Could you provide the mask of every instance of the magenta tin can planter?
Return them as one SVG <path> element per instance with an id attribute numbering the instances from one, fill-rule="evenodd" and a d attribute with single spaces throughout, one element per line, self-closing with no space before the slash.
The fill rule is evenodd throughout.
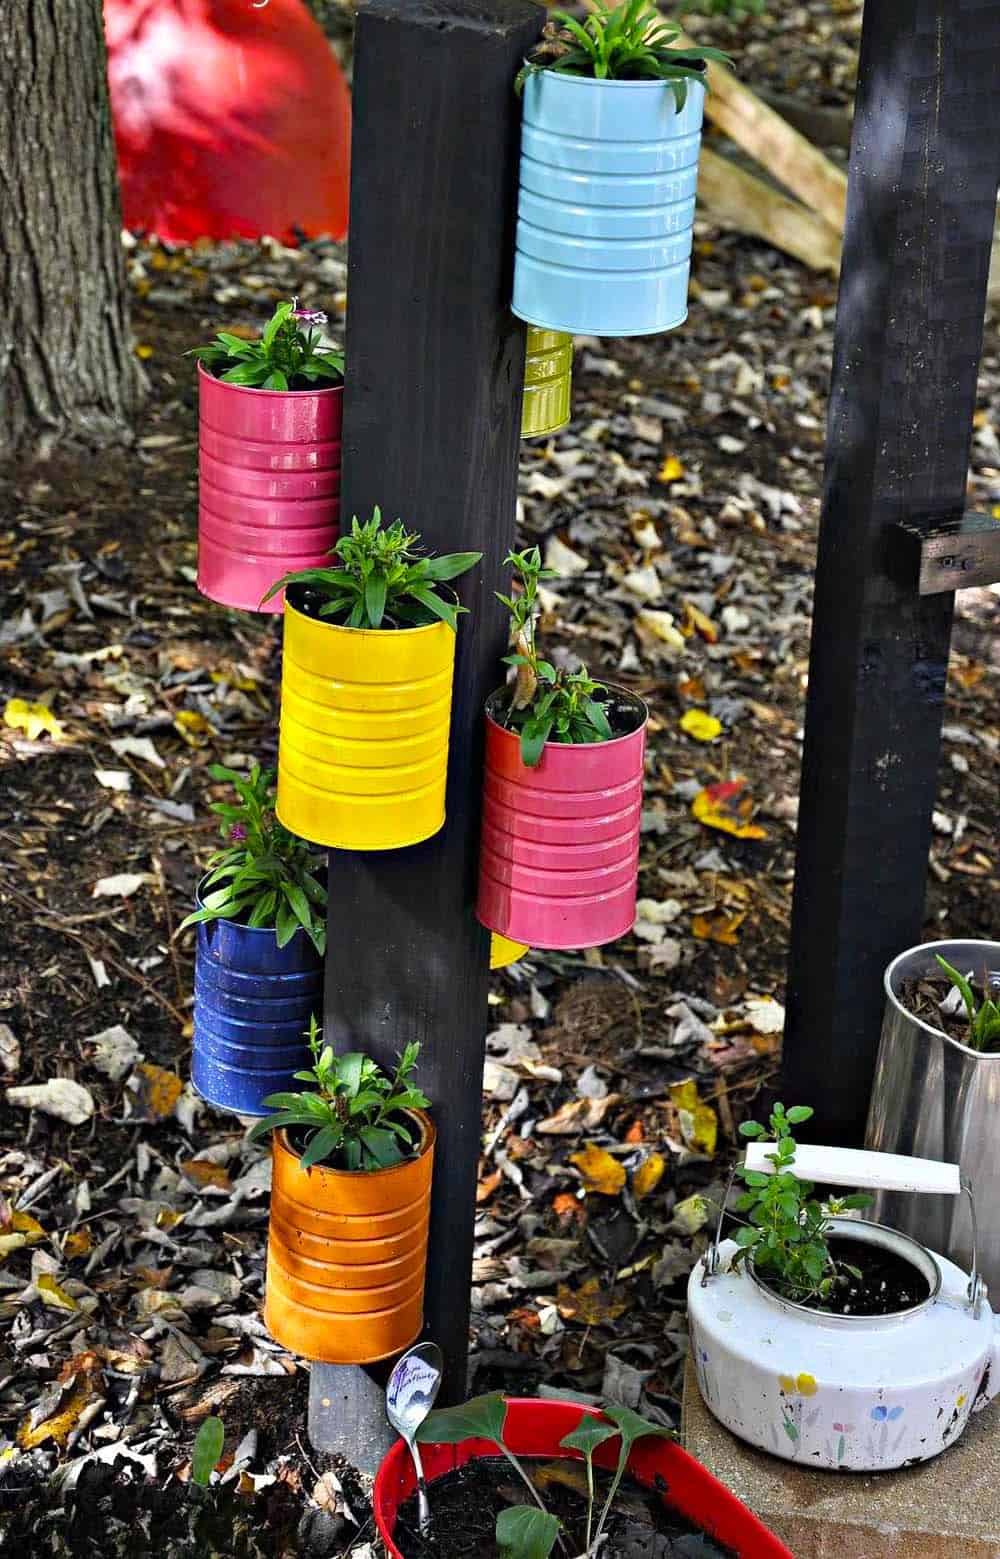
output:
<path id="1" fill-rule="evenodd" d="M 343 385 L 329 386 L 313 391 L 271 391 L 223 383 L 199 364 L 199 518 L 197 587 L 202 594 L 223 605 L 254 611 L 280 612 L 283 608 L 283 592 L 262 607 L 261 598 L 284 573 L 324 563 L 339 534 Z"/>
<path id="2" fill-rule="evenodd" d="M 627 933 L 635 920 L 647 709 L 640 699 L 622 688 L 610 688 L 618 712 L 634 722 L 634 729 L 607 742 L 582 745 L 547 743 L 538 766 L 530 769 L 521 762 L 519 735 L 502 727 L 493 716 L 506 692 L 495 693 L 487 702 L 485 771 L 477 917 L 492 932 L 539 949 L 576 949 L 602 945 Z"/>

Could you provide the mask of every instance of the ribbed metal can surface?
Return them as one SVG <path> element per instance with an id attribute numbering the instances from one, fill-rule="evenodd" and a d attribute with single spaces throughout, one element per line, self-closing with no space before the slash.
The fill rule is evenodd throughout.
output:
<path id="1" fill-rule="evenodd" d="M 616 698 L 625 700 L 634 715 L 635 729 L 608 742 L 583 745 L 547 743 L 537 768 L 523 765 L 518 733 L 504 729 L 495 717 L 501 695 L 493 695 L 487 706 L 486 751 L 477 917 L 485 927 L 509 939 L 543 949 L 579 949 L 612 941 L 629 931 L 635 918 L 647 710 L 640 699 L 622 689 L 613 689 Z"/>
<path id="2" fill-rule="evenodd" d="M 225 919 L 198 923 L 197 930 L 191 1079 L 196 1091 L 213 1106 L 246 1115 L 269 1114 L 263 1101 L 270 1093 L 296 1088 L 292 1074 L 310 1063 L 305 1035 L 311 1013 L 322 1014 L 323 963 L 309 939 L 299 930 L 283 948 L 278 948 L 275 930 L 251 928 Z"/>
<path id="3" fill-rule="evenodd" d="M 513 302 L 514 313 L 537 327 L 570 333 L 621 336 L 656 333 L 675 327 L 685 320 L 705 87 L 698 82 L 688 82 L 687 102 L 678 114 L 671 85 L 662 81 L 598 80 L 542 70 L 525 82 Z"/>
<path id="4" fill-rule="evenodd" d="M 275 1339 L 289 1350 L 309 1359 L 328 1363 L 365 1364 L 405 1350 L 421 1331 L 435 1134 L 432 1122 L 422 1111 L 406 1112 L 421 1144 L 418 1155 L 397 1166 L 372 1172 L 337 1170 L 322 1164 L 303 1171 L 285 1132 L 275 1133 L 264 1320 Z"/>
<path id="5" fill-rule="evenodd" d="M 231 607 L 280 613 L 283 607 L 282 594 L 261 606 L 263 596 L 284 573 L 324 563 L 338 536 L 340 495 L 343 386 L 330 386 L 314 391 L 267 391 L 226 384 L 199 366 L 199 487 L 198 590 L 208 598 Z"/>
<path id="6" fill-rule="evenodd" d="M 522 438 L 542 436 L 557 431 L 569 422 L 571 407 L 573 347 L 572 336 L 562 332 L 542 330 L 530 325 L 527 332 L 525 376 L 522 407 Z"/>
<path id="7" fill-rule="evenodd" d="M 363 630 L 340 627 L 312 617 L 289 600 L 285 615 L 276 812 L 282 824 L 301 837 L 331 848 L 366 850 L 402 848 L 434 835 L 444 823 L 455 635 L 444 622 L 410 629 Z"/>

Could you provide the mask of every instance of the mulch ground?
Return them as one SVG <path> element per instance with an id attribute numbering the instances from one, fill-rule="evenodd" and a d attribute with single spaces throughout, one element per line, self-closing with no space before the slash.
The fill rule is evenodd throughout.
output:
<path id="1" fill-rule="evenodd" d="M 221 324 L 257 325 L 288 292 L 342 313 L 346 270 L 341 247 L 317 242 L 296 253 L 265 244 L 129 251 L 135 336 L 151 389 L 133 448 L 10 470 L 2 475 L 0 697 L 44 706 L 41 726 L 0 725 L 0 1081 L 18 1087 L 70 1079 L 79 1124 L 6 1100 L 0 1114 L 0 1531 L 38 1554 L 132 1554 L 152 1530 L 165 1553 L 374 1554 L 365 1490 L 351 1472 L 311 1453 L 305 1435 L 306 1370 L 270 1340 L 260 1320 L 269 1164 L 236 1122 L 203 1106 L 189 1089 L 192 941 L 175 935 L 214 837 L 208 763 L 275 759 L 280 627 L 203 601 L 194 590 L 197 444 L 195 374 L 182 352 Z M 684 1280 L 701 1249 L 739 1119 L 761 1107 L 780 1048 L 813 562 L 835 289 L 760 245 L 699 227 L 689 324 L 663 339 L 578 344 L 573 425 L 523 451 L 521 532 L 555 567 L 541 630 L 553 658 L 583 656 L 595 671 L 637 689 L 652 706 L 639 918 L 634 935 L 586 956 L 535 954 L 496 979 L 491 1005 L 474 1290 L 473 1388 L 598 1390 L 676 1424 L 685 1341 Z M 960 603 L 928 887 L 927 934 L 993 936 L 1000 874 L 995 818 L 1000 746 L 996 595 L 980 591 Z M 1000 361 L 989 329 L 969 491 L 975 505 L 1000 504 Z M 197 1500 L 186 1483 L 192 1435 L 209 1411 L 224 1418 L 228 1468 L 219 1487 Z"/>

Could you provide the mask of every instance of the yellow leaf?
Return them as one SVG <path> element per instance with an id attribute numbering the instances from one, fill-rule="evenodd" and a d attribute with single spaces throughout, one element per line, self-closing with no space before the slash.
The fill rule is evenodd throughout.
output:
<path id="1" fill-rule="evenodd" d="M 767 838 L 766 829 L 749 821 L 753 808 L 752 798 L 742 794 L 747 783 L 745 778 L 740 777 L 705 787 L 692 801 L 691 810 L 694 817 L 705 825 L 740 838 L 751 839 Z"/>
<path id="2" fill-rule="evenodd" d="M 175 728 L 188 744 L 193 747 L 203 747 L 212 733 L 212 727 L 206 718 L 195 710 L 181 710 L 175 717 L 173 723 Z"/>
<path id="3" fill-rule="evenodd" d="M 30 703 L 25 700 L 15 698 L 9 700 L 5 706 L 3 718 L 5 726 L 11 729 L 19 729 L 24 731 L 29 740 L 35 740 L 44 732 L 48 733 L 55 742 L 63 737 L 63 726 L 46 706 L 40 703 Z"/>
<path id="4" fill-rule="evenodd" d="M 143 1062 L 135 1070 L 134 1076 L 140 1081 L 140 1098 L 153 1118 L 163 1119 L 170 1116 L 183 1089 L 183 1083 L 178 1075 L 153 1063 Z"/>
<path id="5" fill-rule="evenodd" d="M 135 346 L 135 355 L 142 360 L 148 360 L 153 354 L 153 347 L 148 343 L 140 343 Z"/>
<path id="6" fill-rule="evenodd" d="M 93 1246 L 93 1237 L 88 1226 L 75 1231 L 71 1231 L 67 1234 L 63 1243 L 63 1255 L 70 1259 L 89 1254 Z"/>
<path id="7" fill-rule="evenodd" d="M 664 461 L 658 474 L 657 480 L 664 484 L 669 484 L 679 480 L 685 475 L 685 469 L 681 461 L 675 455 L 670 455 Z"/>
<path id="8" fill-rule="evenodd" d="M 607 1151 L 592 1143 L 588 1143 L 584 1149 L 570 1156 L 569 1161 L 579 1169 L 583 1177 L 586 1190 L 603 1195 L 614 1196 L 619 1194 L 626 1182 L 626 1172 L 623 1165 Z"/>
<path id="9" fill-rule="evenodd" d="M 91 1387 L 85 1380 L 75 1387 L 62 1409 L 50 1418 L 32 1428 L 30 1414 L 18 1429 L 16 1437 L 18 1445 L 25 1450 L 30 1450 L 50 1439 L 60 1446 L 64 1445 L 78 1422 L 84 1409 L 92 1399 Z"/>
<path id="10" fill-rule="evenodd" d="M 13 1231 L 24 1236 L 26 1244 L 33 1245 L 45 1238 L 45 1231 L 39 1222 L 27 1212 L 14 1210 L 11 1217 L 11 1227 Z"/>
<path id="11" fill-rule="evenodd" d="M 698 1193 L 694 1193 L 676 1204 L 673 1211 L 673 1219 L 689 1236 L 693 1236 L 708 1222 L 712 1209 L 706 1198 Z"/>
<path id="12" fill-rule="evenodd" d="M 701 742 L 711 742 L 719 736 L 723 729 L 722 723 L 715 717 L 700 709 L 689 709 L 680 718 L 679 727 L 686 734 Z"/>
<path id="13" fill-rule="evenodd" d="M 585 1325 L 602 1325 L 618 1319 L 628 1309 L 627 1302 L 601 1292 L 597 1278 L 588 1278 L 575 1293 L 565 1284 L 559 1284 L 557 1291 L 557 1304 L 561 1318 L 575 1320 Z"/>
<path id="14" fill-rule="evenodd" d="M 232 1182 L 224 1166 L 205 1159 L 192 1159 L 181 1163 L 181 1169 L 185 1176 L 200 1188 L 210 1186 L 225 1190 L 231 1189 Z"/>
<path id="15" fill-rule="evenodd" d="M 717 911 L 710 915 L 700 914 L 693 916 L 691 924 L 692 935 L 699 940 L 710 940 L 722 945 L 731 946 L 737 945 L 739 928 L 746 917 L 746 911 L 728 914 L 723 911 Z"/>
<path id="16" fill-rule="evenodd" d="M 691 1078 L 681 1083 L 670 1085 L 669 1097 L 678 1111 L 682 1136 L 689 1149 L 709 1157 L 714 1155 L 717 1142 L 718 1122 L 715 1110 L 700 1100 L 696 1084 Z"/>
<path id="17" fill-rule="evenodd" d="M 72 1311 L 79 1309 L 77 1301 L 68 1294 L 57 1282 L 51 1274 L 43 1274 L 37 1280 L 36 1284 L 42 1303 L 51 1308 Z"/>
<path id="18" fill-rule="evenodd" d="M 646 1158 L 633 1175 L 632 1188 L 636 1199 L 640 1200 L 653 1192 L 660 1183 L 666 1168 L 666 1161 L 660 1153 L 653 1152 Z"/>
<path id="19" fill-rule="evenodd" d="M 718 630 L 711 618 L 689 601 L 685 600 L 684 605 L 684 617 L 680 626 L 682 633 L 687 639 L 696 633 L 707 642 L 714 644 L 718 639 Z"/>

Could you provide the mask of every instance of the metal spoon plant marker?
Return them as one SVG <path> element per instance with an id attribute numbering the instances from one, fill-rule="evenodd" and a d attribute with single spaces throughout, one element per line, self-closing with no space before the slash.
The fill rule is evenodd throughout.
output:
<path id="1" fill-rule="evenodd" d="M 432 1410 L 441 1384 L 443 1369 L 443 1356 L 440 1348 L 431 1341 L 416 1345 L 402 1356 L 392 1370 L 386 1389 L 386 1414 L 389 1422 L 404 1440 L 411 1454 L 417 1478 L 419 1533 L 426 1535 L 430 1527 L 430 1511 L 422 1464 L 415 1438 L 418 1430 Z"/>

